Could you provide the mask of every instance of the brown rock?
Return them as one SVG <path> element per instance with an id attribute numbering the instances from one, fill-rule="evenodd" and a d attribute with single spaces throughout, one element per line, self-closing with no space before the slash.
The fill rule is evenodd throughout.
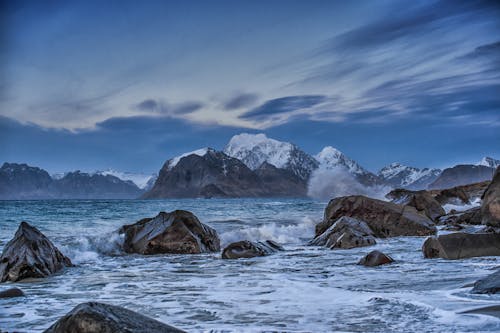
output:
<path id="1" fill-rule="evenodd" d="M 275 242 L 270 240 L 267 240 L 263 242 L 251 242 L 246 240 L 229 244 L 222 252 L 222 258 L 225 259 L 250 258 L 255 257 L 266 256 L 276 252 L 284 250 L 282 246 Z"/>
<path id="2" fill-rule="evenodd" d="M 500 256 L 500 234 L 492 233 L 463 233 L 459 232 L 432 237 L 427 238 L 424 243 L 422 249 L 425 258 L 429 258 L 460 259 L 465 258 L 485 256 Z"/>
<path id="3" fill-rule="evenodd" d="M 358 265 L 362 265 L 366 266 L 371 267 L 387 264 L 394 262 L 392 258 L 377 250 L 374 250 L 369 253 L 358 262 Z"/>
<path id="4" fill-rule="evenodd" d="M 392 202 L 409 206 L 416 208 L 419 212 L 423 213 L 427 216 L 433 220 L 435 220 L 439 217 L 446 214 L 440 203 L 428 192 L 423 190 L 421 191 L 413 191 L 402 189 L 397 189 L 392 191 L 386 195 L 387 198 L 392 200 Z"/>
<path id="5" fill-rule="evenodd" d="M 12 288 L 1 291 L 0 292 L 0 298 L 9 298 L 25 296 L 24 292 L 21 289 L 17 288 Z"/>
<path id="6" fill-rule="evenodd" d="M 347 249 L 359 247 L 375 245 L 376 243 L 373 232 L 365 222 L 354 218 L 344 216 L 339 219 L 320 235 L 316 237 L 309 243 L 310 245 L 325 246 L 332 249 L 337 248 Z"/>
<path id="7" fill-rule="evenodd" d="M 494 227 L 500 227 L 500 166 L 497 168 L 492 181 L 484 193 L 482 197 L 481 213 L 482 219 L 482 223 Z"/>
<path id="8" fill-rule="evenodd" d="M 421 214 L 413 207 L 388 202 L 357 195 L 359 196 L 349 196 L 336 198 L 330 201 L 325 210 L 324 220 L 316 226 L 316 236 L 320 235 L 328 229 L 339 218 L 343 216 L 353 217 L 363 221 L 370 227 L 376 237 L 413 236 L 422 236 L 436 234 L 436 228 L 432 220 Z"/>
<path id="9" fill-rule="evenodd" d="M 124 250 L 129 253 L 152 254 L 170 253 L 179 254 L 191 254 L 220 251 L 220 241 L 216 231 L 208 226 L 200 222 L 196 216 L 190 212 L 181 210 L 177 210 L 169 213 L 161 212 L 155 217 L 143 219 L 132 225 L 126 225 L 121 228 L 120 233 L 125 233 Z"/>
<path id="10" fill-rule="evenodd" d="M 30 225 L 26 222 L 22 222 L 15 234 L 14 238 L 7 243 L 0 258 L 0 282 L 13 281 L 13 282 L 28 278 L 41 278 L 46 277 L 54 273 L 67 266 L 72 266 L 70 259 L 63 255 L 51 241 L 36 228 Z"/>

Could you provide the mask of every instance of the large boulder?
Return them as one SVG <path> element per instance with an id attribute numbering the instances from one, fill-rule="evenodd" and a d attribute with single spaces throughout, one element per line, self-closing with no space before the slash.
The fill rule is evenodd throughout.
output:
<path id="1" fill-rule="evenodd" d="M 253 242 L 245 240 L 246 241 L 240 241 L 229 244 L 222 252 L 222 258 L 227 259 L 248 258 L 264 256 L 280 251 L 284 250 L 282 246 L 275 242 L 270 240 L 267 240 L 263 242 Z"/>
<path id="2" fill-rule="evenodd" d="M 492 181 L 484 193 L 482 197 L 481 213 L 482 219 L 482 223 L 494 227 L 500 227 L 500 166 L 497 168 Z"/>
<path id="3" fill-rule="evenodd" d="M 0 292 L 0 298 L 6 298 L 21 297 L 26 295 L 24 293 L 21 289 L 17 288 L 11 288 L 1 291 Z"/>
<path id="4" fill-rule="evenodd" d="M 439 224 L 452 225 L 464 224 L 477 225 L 481 225 L 481 216 L 480 207 L 475 207 L 462 212 L 458 212 L 454 211 L 450 213 L 439 218 Z"/>
<path id="5" fill-rule="evenodd" d="M 341 197 L 331 200 L 325 210 L 324 220 L 316 226 L 316 236 L 320 235 L 336 222 L 337 219 L 343 216 L 353 217 L 366 222 L 376 237 L 413 236 L 422 236 L 436 234 L 436 228 L 432 220 L 420 213 L 413 207 L 387 202 L 358 195 L 352 196 Z"/>
<path id="6" fill-rule="evenodd" d="M 369 253 L 358 262 L 358 265 L 363 265 L 369 267 L 373 267 L 381 265 L 388 264 L 394 262 L 392 258 L 377 250 L 374 250 Z"/>
<path id="7" fill-rule="evenodd" d="M 474 284 L 473 290 L 472 288 L 472 293 L 483 294 L 491 294 L 500 292 L 500 270 L 499 270 L 479 280 Z"/>
<path id="8" fill-rule="evenodd" d="M 92 302 L 78 304 L 74 309 L 61 318 L 43 333 L 148 333 L 152 332 L 165 333 L 179 333 L 184 331 L 124 308 L 107 304 Z"/>
<path id="9" fill-rule="evenodd" d="M 376 244 L 373 232 L 365 222 L 354 218 L 344 216 L 340 218 L 332 225 L 320 235 L 316 237 L 309 243 L 310 245 L 325 246 L 332 249 L 337 248 L 348 249 L 356 247 L 370 246 Z"/>
<path id="10" fill-rule="evenodd" d="M 52 242 L 36 228 L 30 225 L 26 222 L 22 222 L 15 234 L 14 238 L 7 243 L 0 258 L 0 282 L 11 281 L 13 282 L 28 278 L 41 278 L 46 277 L 68 266 L 72 266 L 71 260 L 62 254 Z"/>
<path id="11" fill-rule="evenodd" d="M 485 256 L 500 256 L 500 234 L 494 233 L 459 233 L 454 233 L 442 235 L 427 238 L 424 243 L 422 249 L 425 258 L 429 258 L 460 259 L 465 258 Z"/>
<path id="12" fill-rule="evenodd" d="M 440 203 L 428 192 L 423 190 L 421 191 L 413 191 L 402 189 L 396 189 L 387 194 L 386 197 L 395 203 L 410 206 L 416 208 L 417 210 L 433 220 L 435 220 L 439 217 L 446 214 Z"/>
<path id="13" fill-rule="evenodd" d="M 123 226 L 119 231 L 125 235 L 123 249 L 129 253 L 137 253 L 149 255 L 154 254 L 170 253 L 175 254 L 195 254 L 199 253 L 220 251 L 220 241 L 216 231 L 208 226 L 200 222 L 196 216 L 190 212 L 181 210 L 177 210 L 169 213 L 161 212 L 155 217 L 143 219 L 134 224 Z"/>

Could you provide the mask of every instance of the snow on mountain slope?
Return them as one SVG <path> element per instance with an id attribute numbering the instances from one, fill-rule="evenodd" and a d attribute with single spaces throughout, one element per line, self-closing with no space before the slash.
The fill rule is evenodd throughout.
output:
<path id="1" fill-rule="evenodd" d="M 116 177 L 124 181 L 131 181 L 141 189 L 147 189 L 151 180 L 158 176 L 155 174 L 146 174 L 140 173 L 124 172 L 118 171 L 111 169 L 106 169 L 108 170 L 94 172 L 95 174 L 99 174 L 104 176 L 111 175 Z"/>
<path id="2" fill-rule="evenodd" d="M 424 189 L 440 175 L 441 171 L 440 169 L 432 169 L 426 168 L 422 169 L 406 166 L 399 163 L 393 163 L 381 169 L 378 173 L 379 177 L 392 186 L 397 187 L 416 189 Z"/>
<path id="3" fill-rule="evenodd" d="M 169 160 L 169 167 L 170 169 L 176 166 L 182 158 L 192 155 L 202 156 L 206 155 L 210 148 L 206 147 L 197 150 L 185 153 L 181 155 L 175 157 Z"/>
<path id="4" fill-rule="evenodd" d="M 295 174 L 303 179 L 307 179 L 313 170 L 317 168 L 318 162 L 312 157 L 298 148 L 298 147 L 288 142 L 284 142 L 269 138 L 264 134 L 254 134 L 242 133 L 231 138 L 224 150 L 226 154 L 240 160 L 252 170 L 256 170 L 265 162 L 266 162 L 278 168 L 291 170 Z"/>
<path id="5" fill-rule="evenodd" d="M 485 157 L 475 165 L 480 165 L 489 167 L 494 168 L 496 169 L 500 164 L 500 160 L 495 159 L 490 157 Z"/>
<path id="6" fill-rule="evenodd" d="M 323 148 L 321 152 L 315 155 L 316 160 L 320 163 L 320 167 L 327 170 L 331 170 L 339 168 L 344 168 L 350 173 L 354 175 L 366 174 L 368 171 L 361 167 L 358 163 L 346 156 L 336 148 L 329 146 Z"/>

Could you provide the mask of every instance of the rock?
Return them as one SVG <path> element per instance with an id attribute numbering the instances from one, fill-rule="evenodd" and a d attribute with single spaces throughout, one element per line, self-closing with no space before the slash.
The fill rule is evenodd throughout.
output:
<path id="1" fill-rule="evenodd" d="M 401 189 L 395 189 L 385 196 L 391 200 L 395 203 L 401 204 L 413 207 L 427 216 L 433 220 L 435 220 L 439 217 L 446 214 L 440 203 L 427 191 L 413 191 Z"/>
<path id="2" fill-rule="evenodd" d="M 424 243 L 422 249 L 425 258 L 431 258 L 458 259 L 483 256 L 500 256 L 500 234 L 492 233 L 463 233 L 459 232 L 432 237 L 427 238 Z"/>
<path id="3" fill-rule="evenodd" d="M 251 242 L 246 240 L 229 244 L 222 252 L 222 258 L 225 259 L 250 258 L 254 257 L 265 256 L 271 254 L 275 252 L 284 250 L 282 246 L 275 242 L 270 240 L 267 240 L 263 242 Z"/>
<path id="4" fill-rule="evenodd" d="M 358 265 L 362 265 L 366 266 L 371 267 L 387 264 L 394 262 L 392 258 L 377 250 L 374 250 L 369 253 L 358 262 Z"/>
<path id="5" fill-rule="evenodd" d="M 497 168 L 493 178 L 490 184 L 484 193 L 482 197 L 481 214 L 483 224 L 494 227 L 500 227 L 500 166 Z"/>
<path id="6" fill-rule="evenodd" d="M 1 291 L 0 292 L 0 298 L 9 298 L 25 296 L 24 292 L 21 289 L 17 288 L 12 288 Z"/>
<path id="7" fill-rule="evenodd" d="M 431 235 L 436 233 L 436 228 L 432 220 L 420 213 L 413 207 L 387 202 L 358 195 L 352 196 L 341 197 L 331 200 L 325 210 L 324 220 L 316 226 L 316 236 L 320 235 L 330 227 L 339 218 L 343 216 L 353 217 L 363 221 L 368 225 L 373 232 L 375 237 L 414 236 L 418 236 Z"/>
<path id="8" fill-rule="evenodd" d="M 486 181 L 453 187 L 449 188 L 432 190 L 427 191 L 442 205 L 448 204 L 461 205 L 469 204 L 476 199 L 480 199 L 485 190 L 489 186 L 490 180 Z"/>
<path id="9" fill-rule="evenodd" d="M 481 294 L 491 294 L 500 292 L 500 270 L 499 270 L 474 283 L 473 290 L 472 288 L 472 293 Z"/>
<path id="10" fill-rule="evenodd" d="M 11 281 L 13 282 L 28 278 L 42 278 L 53 274 L 63 268 L 68 266 L 72 266 L 70 259 L 63 255 L 51 241 L 36 228 L 30 225 L 26 222 L 22 222 L 15 234 L 14 238 L 7 243 L 0 258 L 0 282 Z"/>
<path id="11" fill-rule="evenodd" d="M 368 225 L 364 222 L 354 218 L 344 216 L 340 218 L 320 235 L 316 237 L 309 243 L 310 245 L 325 246 L 332 249 L 337 248 L 348 249 L 356 247 L 370 246 L 376 244 L 373 232 Z"/>
<path id="12" fill-rule="evenodd" d="M 464 314 L 477 314 L 493 316 L 499 318 L 500 318 L 500 305 L 492 305 L 494 306 L 489 306 L 477 308 L 461 312 L 459 313 Z"/>
<path id="13" fill-rule="evenodd" d="M 107 304 L 92 302 L 78 304 L 73 310 L 61 318 L 43 333 L 148 333 L 152 332 L 165 333 L 178 333 L 184 331 L 124 308 Z"/>
<path id="14" fill-rule="evenodd" d="M 480 207 L 475 207 L 470 209 L 463 212 L 459 212 L 455 211 L 443 216 L 439 218 L 439 224 L 453 225 L 462 224 L 481 225 L 481 216 Z"/>
<path id="15" fill-rule="evenodd" d="M 451 224 L 447 224 L 444 228 L 443 226 L 442 230 L 451 231 L 459 231 L 464 229 L 465 228 L 461 225 L 456 223 L 449 223 Z"/>
<path id="16" fill-rule="evenodd" d="M 208 226 L 200 222 L 196 216 L 190 212 L 181 210 L 177 210 L 169 213 L 161 212 L 155 217 L 143 219 L 132 225 L 126 225 L 121 228 L 120 233 L 125 233 L 125 238 L 123 247 L 126 252 L 131 253 L 137 253 L 149 255 L 154 254 L 170 253 L 177 254 L 191 254 L 220 251 L 220 241 L 216 231 Z"/>

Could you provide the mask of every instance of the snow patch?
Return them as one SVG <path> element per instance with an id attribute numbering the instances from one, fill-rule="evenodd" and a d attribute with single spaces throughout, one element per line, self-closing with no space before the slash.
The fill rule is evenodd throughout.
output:
<path id="1" fill-rule="evenodd" d="M 497 168 L 500 164 L 500 160 L 495 159 L 490 157 L 484 157 L 483 159 L 476 164 L 477 165 L 485 166 L 493 168 Z"/>
<path id="2" fill-rule="evenodd" d="M 156 178 L 156 174 L 147 174 L 139 173 L 125 172 L 117 171 L 112 169 L 108 169 L 103 171 L 98 171 L 94 174 L 99 174 L 105 176 L 110 175 L 118 178 L 124 181 L 132 181 L 135 185 L 141 189 L 147 188 L 150 183 L 151 179 Z"/>
<path id="3" fill-rule="evenodd" d="M 173 158 L 169 161 L 169 168 L 172 168 L 176 166 L 182 158 L 192 155 L 196 155 L 201 157 L 206 155 L 209 150 L 209 148 L 207 147 L 190 152 L 188 152 Z"/>

